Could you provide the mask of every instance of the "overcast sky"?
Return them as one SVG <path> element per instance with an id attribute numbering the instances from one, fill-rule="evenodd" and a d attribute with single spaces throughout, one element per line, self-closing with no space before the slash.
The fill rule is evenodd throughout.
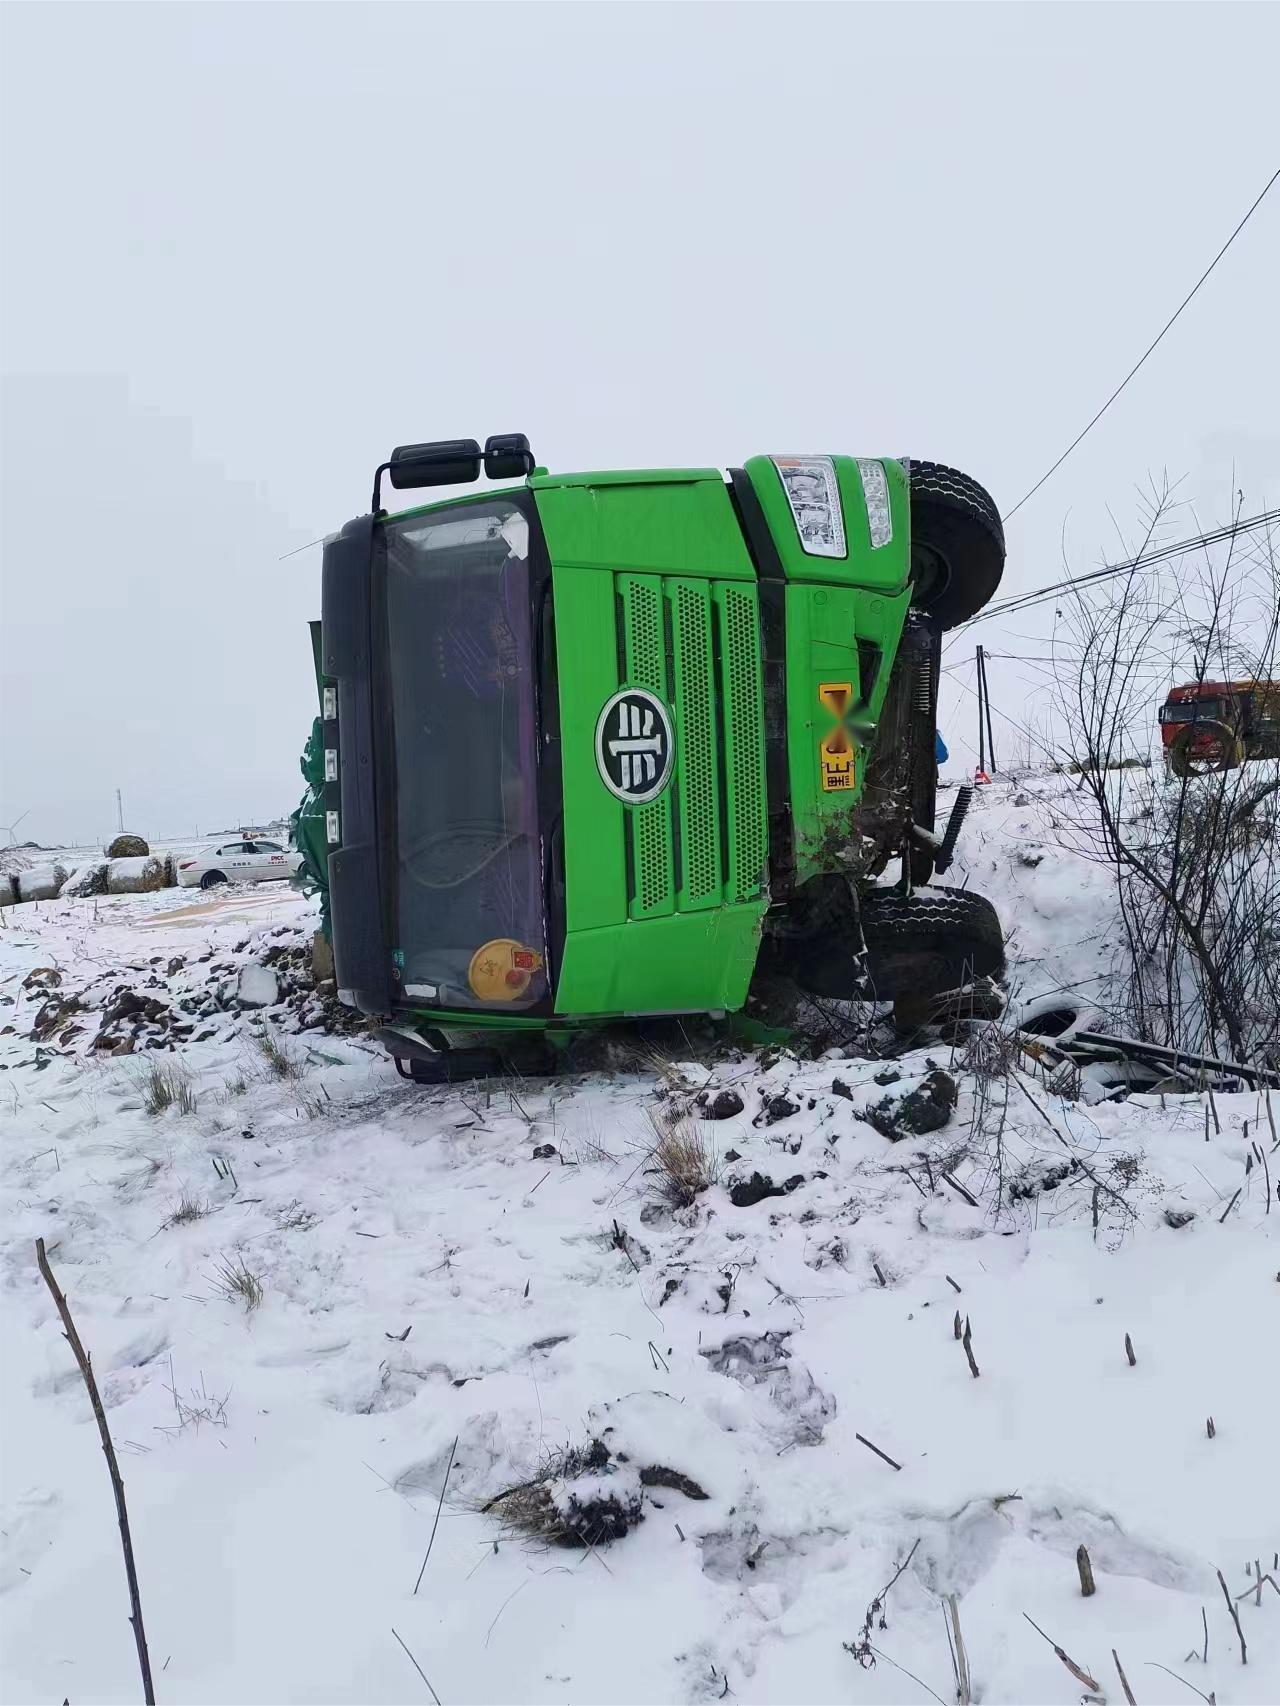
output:
<path id="1" fill-rule="evenodd" d="M 1075 434 L 1149 341 L 1280 162 L 1275 96 L 1280 10 L 1266 6 L 463 5 L 23 5 L 3 5 L 3 679 L 0 820 L 45 843 L 104 836 L 122 788 L 128 825 L 154 836 L 185 834 L 288 811 L 302 790 L 296 762 L 315 706 L 305 622 L 319 612 L 319 549 L 279 558 L 367 508 L 371 471 L 397 441 L 524 430 L 550 468 L 737 463 L 757 451 L 822 450 L 926 456 L 966 468 L 1009 509 Z M 1280 185 L 1112 413 L 1011 524 L 1007 590 L 1057 578 L 1064 536 L 1073 568 L 1090 567 L 1135 517 L 1134 486 L 1167 467 L 1206 522 L 1228 518 L 1235 485 L 1253 510 L 1280 499 Z M 943 719 L 963 749 L 973 703 L 957 695 Z M 992 664 L 992 692 L 1016 709 L 1027 688 Z"/>

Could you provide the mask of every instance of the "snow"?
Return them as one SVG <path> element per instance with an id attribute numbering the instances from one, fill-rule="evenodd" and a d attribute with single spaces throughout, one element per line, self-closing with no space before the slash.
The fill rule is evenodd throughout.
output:
<path id="1" fill-rule="evenodd" d="M 58 900 L 7 915 L 0 937 L 0 1698 L 135 1701 L 139 1688 L 112 1498 L 87 1399 L 33 1259 L 41 1235 L 96 1368 L 125 1479 L 158 1696 L 163 1702 L 420 1701 L 429 1698 L 394 1629 L 444 1701 L 908 1702 L 955 1698 L 940 1596 L 955 1593 L 978 1701 L 1070 1703 L 1083 1693 L 1028 1616 L 1119 1701 L 1114 1647 L 1140 1702 L 1194 1698 L 1161 1664 L 1225 1706 L 1280 1700 L 1280 1592 L 1240 1600 L 1246 1667 L 1215 1574 L 1241 1595 L 1280 1547 L 1275 1347 L 1280 1326 L 1280 1202 L 1272 1202 L 1280 1161 L 1257 1095 L 1218 1096 L 1216 1132 L 1199 1097 L 1063 1103 L 1034 1078 L 1015 1080 L 1004 1111 L 1004 1170 L 1027 1194 L 996 1208 L 994 1117 L 979 1128 L 981 1085 L 944 1043 L 886 1063 L 841 1050 L 811 1063 L 772 1053 L 519 1084 L 416 1089 L 308 987 L 312 903 L 277 888 Z M 1060 850 L 1052 823 L 1060 778 L 983 790 L 949 879 L 990 893 L 1016 932 L 1018 994 L 1032 1000 L 1064 987 L 1105 1005 L 1112 919 L 1107 875 Z M 703 1124 L 720 1177 L 689 1209 L 670 1210 L 651 1170 L 652 1122 L 727 1088 L 742 1097 L 741 1113 Z M 623 1538 L 585 1550 L 523 1538 L 489 1501 L 542 1475 L 560 1515 L 610 1495 L 644 1516 Z M 943 1129 L 893 1144 L 862 1117 L 938 1069 L 956 1076 L 960 1103 Z M 183 1073 L 196 1110 L 146 1111 L 154 1064 Z M 735 1208 L 729 1190 L 754 1172 L 795 1189 Z M 261 1280 L 258 1308 L 225 1293 L 228 1261 Z M 566 1453 L 600 1440 L 611 1462 L 561 1476 Z M 866 1609 L 915 1546 L 908 1565 L 861 1645 Z M 246 1012 L 236 996 L 265 972 L 275 1003 Z M 1074 1556 L 1088 1546 L 1098 1593 L 1082 1599 Z M 957 1309 L 971 1324 L 976 1380 L 953 1333 Z M 705 1500 L 645 1474 L 656 1467 L 687 1479 Z M 798 1111 L 775 1121 L 762 1110 L 784 1091 Z"/>

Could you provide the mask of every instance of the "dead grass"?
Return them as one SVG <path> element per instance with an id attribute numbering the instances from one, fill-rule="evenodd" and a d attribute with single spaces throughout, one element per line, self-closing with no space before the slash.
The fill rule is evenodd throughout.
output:
<path id="1" fill-rule="evenodd" d="M 297 1199 L 273 1212 L 273 1220 L 278 1230 L 308 1231 L 316 1224 L 319 1217 L 311 1211 L 303 1207 Z"/>
<path id="2" fill-rule="evenodd" d="M 178 1437 L 189 1428 L 198 1433 L 202 1426 L 227 1427 L 226 1409 L 231 1390 L 220 1397 L 207 1391 L 202 1373 L 198 1387 L 193 1387 L 187 1396 L 178 1390 L 170 1359 L 170 1382 L 167 1388 L 174 1401 L 176 1420 L 171 1426 L 162 1426 L 157 1429 L 171 1439 Z"/>
<path id="3" fill-rule="evenodd" d="M 164 1229 L 195 1222 L 207 1216 L 211 1211 L 211 1206 L 207 1200 L 195 1198 L 184 1190 L 177 1206 L 162 1225 Z"/>
<path id="4" fill-rule="evenodd" d="M 288 1049 L 269 1029 L 264 1029 L 255 1035 L 254 1042 L 270 1075 L 285 1081 L 295 1081 L 303 1075 L 304 1063 Z"/>
<path id="5" fill-rule="evenodd" d="M 659 1195 L 674 1208 L 688 1207 L 719 1178 L 720 1161 L 714 1145 L 697 1122 L 685 1115 L 665 1122 L 659 1115 L 650 1115 L 657 1137 L 649 1156 L 657 1172 L 656 1187 Z"/>
<path id="6" fill-rule="evenodd" d="M 548 1452 L 539 1475 L 505 1491 L 481 1507 L 485 1513 L 495 1516 L 509 1533 L 525 1536 L 547 1545 L 588 1550 L 623 1536 L 642 1516 L 638 1487 L 619 1477 L 616 1490 L 608 1487 L 612 1456 L 601 1440 L 594 1440 L 586 1447 L 567 1447 Z M 586 1478 L 580 1494 L 572 1486 L 580 1478 Z"/>
<path id="7" fill-rule="evenodd" d="M 238 1253 L 233 1257 L 225 1256 L 216 1264 L 212 1280 L 215 1292 L 228 1301 L 241 1303 L 247 1314 L 257 1309 L 263 1301 L 265 1293 L 261 1278 L 248 1268 L 242 1254 Z"/>
<path id="8" fill-rule="evenodd" d="M 148 1114 L 157 1117 L 172 1107 L 181 1115 L 195 1114 L 197 1106 L 197 1097 L 186 1069 L 176 1064 L 153 1062 L 148 1066 L 142 1085 L 144 1105 Z"/>

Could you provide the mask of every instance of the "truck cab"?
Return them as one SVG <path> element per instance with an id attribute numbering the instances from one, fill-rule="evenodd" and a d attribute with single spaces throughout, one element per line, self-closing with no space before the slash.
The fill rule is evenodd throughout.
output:
<path id="1" fill-rule="evenodd" d="M 930 598 L 968 610 L 974 567 L 936 547 L 914 553 L 909 466 L 886 457 L 759 456 L 734 469 L 672 469 L 552 475 L 535 466 L 525 438 L 506 437 L 403 447 L 378 471 L 372 508 L 324 544 L 321 662 L 325 841 L 337 982 L 342 1000 L 384 1021 L 383 1041 L 418 1074 L 499 1034 L 516 1039 L 616 1018 L 741 1010 L 759 966 L 771 957 L 833 959 L 851 997 L 865 989 L 868 967 L 863 917 L 880 870 L 901 854 L 903 896 L 928 879 L 942 843 L 932 830 L 938 619 L 919 607 L 922 580 L 934 577 Z M 503 484 L 388 514 L 380 505 L 383 473 L 395 489 L 475 481 L 481 469 Z M 887 716 L 893 742 L 876 750 Z"/>

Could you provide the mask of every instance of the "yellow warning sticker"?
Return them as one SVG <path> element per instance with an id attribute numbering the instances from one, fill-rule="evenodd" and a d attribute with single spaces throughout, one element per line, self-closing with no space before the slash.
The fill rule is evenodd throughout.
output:
<path id="1" fill-rule="evenodd" d="M 820 743 L 821 788 L 823 792 L 851 791 L 856 785 L 856 756 L 851 742 L 844 730 L 838 728 Z"/>
<path id="2" fill-rule="evenodd" d="M 856 766 L 855 751 L 848 734 L 842 726 L 836 726 L 820 742 L 821 787 L 824 792 L 850 791 L 856 787 Z M 853 699 L 852 682 L 820 682 L 818 689 L 819 702 L 834 718 L 843 719 Z"/>

